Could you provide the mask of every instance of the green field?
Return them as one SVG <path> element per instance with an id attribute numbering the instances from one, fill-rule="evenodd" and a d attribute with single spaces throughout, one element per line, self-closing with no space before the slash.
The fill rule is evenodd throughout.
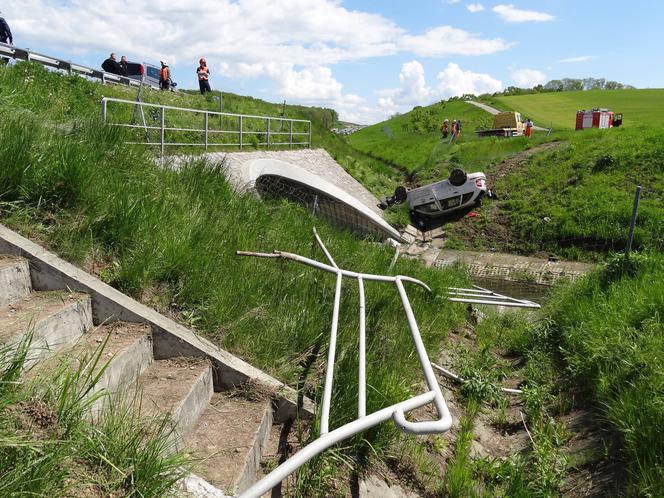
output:
<path id="1" fill-rule="evenodd" d="M 589 91 L 548 93 L 503 97 L 498 97 L 491 99 L 497 103 L 497 107 L 517 110 L 525 117 L 531 117 L 537 125 L 548 127 L 552 124 L 555 129 L 574 129 L 576 111 L 582 109 L 589 109 L 597 107 L 607 108 L 624 114 L 624 126 L 631 127 L 642 125 L 664 125 L 664 116 L 661 112 L 664 108 L 664 89 L 639 89 L 637 90 L 593 90 Z"/>

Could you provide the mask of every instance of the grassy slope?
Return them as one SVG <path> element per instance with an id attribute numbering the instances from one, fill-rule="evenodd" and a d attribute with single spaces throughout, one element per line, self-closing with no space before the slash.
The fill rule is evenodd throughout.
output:
<path id="1" fill-rule="evenodd" d="M 312 244 L 312 226 L 317 225 L 339 265 L 372 273 L 401 273 L 416 276 L 433 286 L 432 295 L 413 288 L 410 292 L 426 345 L 435 349 L 452 325 L 462 320 L 464 309 L 441 298 L 444 287 L 463 278 L 453 270 L 443 272 L 425 269 L 413 261 L 400 260 L 393 271 L 389 267 L 393 252 L 390 248 L 364 242 L 317 219 L 298 206 L 285 202 L 264 203 L 251 196 L 236 196 L 219 171 L 197 162 L 179 172 L 160 170 L 144 149 L 123 146 L 123 131 L 101 126 L 95 111 L 101 86 L 78 79 L 49 74 L 34 66 L 0 67 L 0 220 L 45 243 L 70 260 L 98 272 L 106 282 L 162 310 L 176 315 L 221 345 L 290 384 L 305 383 L 305 393 L 317 399 L 328 334 L 334 279 L 294 264 L 239 258 L 234 253 L 239 249 L 266 251 L 281 249 L 321 259 L 320 251 Z M 402 399 L 418 388 L 417 366 L 410 339 L 396 291 L 385 285 L 367 285 L 368 376 L 372 387 L 367 395 L 369 411 Z M 356 337 L 357 289 L 350 282 L 344 294 L 337 350 L 339 371 L 335 381 L 333 427 L 356 415 Z M 386 451 L 398 433 L 392 424 L 385 424 L 353 440 L 345 451 L 350 458 L 365 461 L 368 454 Z M 53 115 L 68 126 L 40 125 L 39 121 Z M 353 156 L 333 136 L 332 151 Z M 332 468 L 323 457 L 317 464 Z"/>
<path id="2" fill-rule="evenodd" d="M 661 111 L 664 107 L 664 89 L 646 89 L 642 90 L 598 90 L 574 92 L 563 92 L 501 97 L 493 99 L 506 108 L 521 111 L 522 115 L 530 117 L 539 125 L 547 127 L 552 123 L 555 129 L 574 129 L 577 110 L 598 107 L 608 108 L 616 112 L 624 112 L 624 126 L 629 127 L 644 125 L 664 125 L 664 117 Z"/>

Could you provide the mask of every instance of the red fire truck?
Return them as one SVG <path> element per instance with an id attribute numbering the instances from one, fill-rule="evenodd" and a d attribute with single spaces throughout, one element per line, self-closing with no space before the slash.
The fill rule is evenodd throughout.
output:
<path id="1" fill-rule="evenodd" d="M 615 113 L 607 109 L 599 108 L 595 108 L 591 110 L 578 110 L 576 116 L 576 130 L 580 130 L 588 128 L 601 128 L 603 129 L 621 126 L 623 118 L 622 113 Z"/>

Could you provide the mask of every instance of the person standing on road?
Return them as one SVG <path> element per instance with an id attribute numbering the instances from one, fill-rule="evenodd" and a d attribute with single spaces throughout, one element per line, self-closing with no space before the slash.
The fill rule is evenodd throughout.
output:
<path id="1" fill-rule="evenodd" d="M 9 26 L 6 21 L 2 16 L 0 11 L 0 42 L 9 44 L 13 45 L 13 37 Z"/>
<path id="2" fill-rule="evenodd" d="M 160 75 L 160 86 L 161 90 L 169 91 L 171 84 L 170 70 L 167 61 L 160 61 L 161 66 Z"/>
<path id="3" fill-rule="evenodd" d="M 126 56 L 123 55 L 119 64 L 120 65 L 121 75 L 124 76 L 128 76 L 128 71 L 127 60 Z"/>
<path id="4" fill-rule="evenodd" d="M 108 73 L 114 74 L 121 75 L 121 68 L 119 63 L 117 62 L 115 53 L 111 53 L 109 57 L 103 62 L 101 66 L 104 71 Z"/>
<path id="5" fill-rule="evenodd" d="M 200 92 L 202 96 L 207 92 L 211 92 L 209 81 L 210 70 L 207 66 L 205 58 L 201 58 L 199 61 L 199 66 L 196 71 L 198 79 Z"/>

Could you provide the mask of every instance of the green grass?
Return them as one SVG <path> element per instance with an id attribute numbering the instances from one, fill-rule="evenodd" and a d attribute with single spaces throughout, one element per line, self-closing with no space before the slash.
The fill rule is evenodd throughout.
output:
<path id="1" fill-rule="evenodd" d="M 393 249 L 333 228 L 301 207 L 285 201 L 263 202 L 250 195 L 238 195 L 224 179 L 220 167 L 194 161 L 178 172 L 158 168 L 146 150 L 125 147 L 123 131 L 101 125 L 96 115 L 66 114 L 73 126 L 62 127 L 39 123 L 37 115 L 45 115 L 38 93 L 47 91 L 52 74 L 27 86 L 6 92 L 12 104 L 0 109 L 0 221 L 46 244 L 66 258 L 85 267 L 96 267 L 106 282 L 177 317 L 219 345 L 293 386 L 302 384 L 306 395 L 319 398 L 331 315 L 334 278 L 296 264 L 236 257 L 235 250 L 271 251 L 277 248 L 324 260 L 312 237 L 312 226 L 316 226 L 340 266 L 370 273 L 403 273 L 423 279 L 434 289 L 430 295 L 418 289 L 408 289 L 425 344 L 435 351 L 451 326 L 463 318 L 463 307 L 449 302 L 443 297 L 446 286 L 465 280 L 459 270 L 439 271 L 424 268 L 415 261 L 401 260 L 390 270 Z M 366 409 L 375 410 L 419 392 L 417 362 L 398 294 L 391 285 L 367 284 L 367 373 L 370 384 Z M 357 347 L 357 288 L 351 281 L 344 285 L 331 424 L 334 428 L 356 417 Z M 384 424 L 350 441 L 342 454 L 361 465 L 369 454 L 382 455 L 399 434 L 392 424 Z M 80 94 L 58 98 L 63 102 L 79 102 L 77 109 L 95 108 L 98 85 L 65 79 L 58 91 Z M 21 67 L 0 70 L 0 79 L 9 80 L 25 69 Z M 318 465 L 330 465 L 324 456 Z M 311 474 L 321 470 L 313 465 Z"/>
<path id="2" fill-rule="evenodd" d="M 95 421 L 91 421 L 88 412 L 93 403 L 106 394 L 100 391 L 89 396 L 105 367 L 98 368 L 104 344 L 89 357 L 81 359 L 76 368 L 65 361 L 54 370 L 29 377 L 21 376 L 31 337 L 29 332 L 16 351 L 0 348 L 0 480 L 0 495 L 5 496 L 125 496 L 158 497 L 168 493 L 187 472 L 190 464 L 186 458 L 177 454 L 165 456 L 172 430 L 168 420 L 140 419 L 130 399 L 126 404 L 116 399 L 106 402 L 108 410 Z"/>
<path id="3" fill-rule="evenodd" d="M 660 111 L 664 106 L 664 89 L 635 89 L 631 90 L 599 90 L 547 93 L 491 98 L 497 103 L 499 108 L 513 109 L 521 112 L 522 116 L 532 118 L 537 125 L 547 127 L 552 124 L 555 129 L 574 129 L 576 121 L 576 111 L 581 109 L 608 108 L 615 112 L 622 112 L 624 116 L 623 126 L 627 127 L 658 126 L 664 125 L 664 117 Z"/>

